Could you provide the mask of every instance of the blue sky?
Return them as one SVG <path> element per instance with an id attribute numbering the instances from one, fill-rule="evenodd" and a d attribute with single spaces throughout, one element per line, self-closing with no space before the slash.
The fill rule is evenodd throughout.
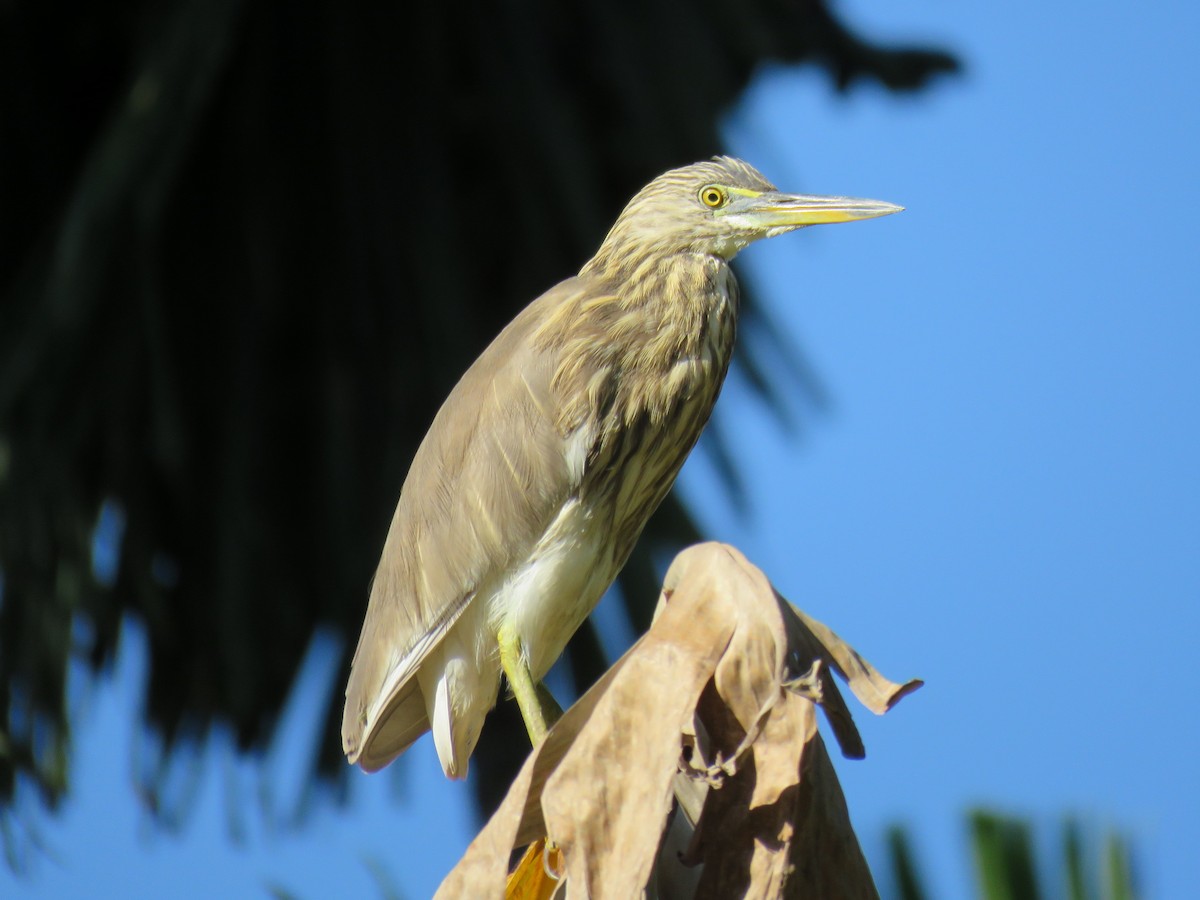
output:
<path id="1" fill-rule="evenodd" d="M 968 896 L 972 886 L 962 812 L 977 802 L 1031 818 L 1048 847 L 1065 812 L 1076 814 L 1097 833 L 1114 826 L 1133 840 L 1147 897 L 1189 896 L 1200 877 L 1196 716 L 1184 705 L 1197 673 L 1193 643 L 1200 626 L 1200 274 L 1193 217 L 1200 206 L 1199 9 L 1189 4 L 866 3 L 842 3 L 846 16 L 880 39 L 940 39 L 966 59 L 968 72 L 916 97 L 898 98 L 866 85 L 835 99 L 818 73 L 764 70 L 728 121 L 729 149 L 755 163 L 783 189 L 875 197 L 907 206 L 901 216 L 804 232 L 751 247 L 740 262 L 786 340 L 803 349 L 833 399 L 820 410 L 781 380 L 799 429 L 788 431 L 734 375 L 717 413 L 746 475 L 750 512 L 738 515 L 702 453 L 689 462 L 681 486 L 711 535 L 739 545 L 791 599 L 829 623 L 892 678 L 923 677 L 928 685 L 882 720 L 859 714 L 869 758 L 838 767 L 867 854 L 877 859 L 882 828 L 896 820 L 910 825 L 928 882 L 940 897 Z M 60 817 L 36 820 L 47 852 L 21 881 L 0 869 L 0 895 L 22 897 L 264 896 L 272 884 L 306 897 L 381 895 L 372 867 L 381 867 L 408 898 L 426 896 L 457 857 L 473 831 L 467 788 L 442 780 L 428 740 L 394 773 L 353 778 L 348 808 L 318 800 L 307 826 L 293 830 L 284 821 L 301 794 L 304 717 L 316 690 L 330 690 L 329 647 L 318 643 L 273 766 L 262 774 L 216 737 L 196 786 L 196 808 L 177 835 L 157 833 L 135 806 L 131 782 L 137 737 L 131 724 L 144 668 L 135 628 L 111 684 L 80 692 L 76 791 Z M 229 796 L 250 798 L 231 822 Z"/>

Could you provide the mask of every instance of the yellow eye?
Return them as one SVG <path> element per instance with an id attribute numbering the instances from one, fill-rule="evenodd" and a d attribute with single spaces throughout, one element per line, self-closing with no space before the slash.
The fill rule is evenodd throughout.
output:
<path id="1" fill-rule="evenodd" d="M 699 198 L 704 205 L 714 209 L 723 206 L 727 201 L 727 197 L 725 191 L 721 188 L 715 185 L 711 185 L 702 188 L 699 194 Z"/>

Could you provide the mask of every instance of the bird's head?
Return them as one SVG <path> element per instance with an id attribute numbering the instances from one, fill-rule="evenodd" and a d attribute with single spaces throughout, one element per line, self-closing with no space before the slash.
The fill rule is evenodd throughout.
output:
<path id="1" fill-rule="evenodd" d="M 698 252 L 731 259 L 749 243 L 810 225 L 851 221 L 888 215 L 903 208 L 883 201 L 781 193 L 751 165 L 730 157 L 716 157 L 710 160 L 671 170 L 654 179 L 631 199 L 607 236 L 596 259 L 627 264 L 648 254 L 661 255 L 683 252 Z"/>

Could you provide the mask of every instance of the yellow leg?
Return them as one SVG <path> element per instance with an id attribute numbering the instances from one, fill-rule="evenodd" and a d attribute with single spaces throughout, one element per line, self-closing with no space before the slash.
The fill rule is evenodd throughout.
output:
<path id="1" fill-rule="evenodd" d="M 510 629 L 502 627 L 497 635 L 502 668 L 517 701 L 532 744 L 536 748 L 544 739 L 549 728 L 562 714 L 562 710 L 543 685 L 535 683 L 523 658 L 519 637 Z M 546 837 L 536 841 L 528 847 L 521 861 L 509 876 L 504 897 L 550 897 L 556 887 L 564 868 L 562 853 L 554 842 Z"/>
<path id="2" fill-rule="evenodd" d="M 497 635 L 498 639 L 501 666 L 517 701 L 533 747 L 538 746 L 544 738 L 548 728 L 547 719 L 537 687 L 523 658 L 519 637 L 510 628 L 502 627 Z"/>

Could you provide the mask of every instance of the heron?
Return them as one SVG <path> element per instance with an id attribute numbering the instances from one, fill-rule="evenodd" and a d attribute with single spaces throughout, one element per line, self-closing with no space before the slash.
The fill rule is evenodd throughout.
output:
<path id="1" fill-rule="evenodd" d="M 752 165 L 727 156 L 666 171 L 632 197 L 593 256 L 579 272 L 538 297 L 508 324 L 463 375 L 441 407 L 411 462 L 381 554 L 345 694 L 343 746 L 349 762 L 371 772 L 384 767 L 430 729 L 441 766 L 449 778 L 464 778 L 486 716 L 497 702 L 503 672 L 535 746 L 550 724 L 538 692 L 539 683 L 621 570 L 651 514 L 664 499 L 712 412 L 731 360 L 739 311 L 739 288 L 729 263 L 749 243 L 815 224 L 853 221 L 897 213 L 902 207 L 874 200 L 781 193 Z"/>

